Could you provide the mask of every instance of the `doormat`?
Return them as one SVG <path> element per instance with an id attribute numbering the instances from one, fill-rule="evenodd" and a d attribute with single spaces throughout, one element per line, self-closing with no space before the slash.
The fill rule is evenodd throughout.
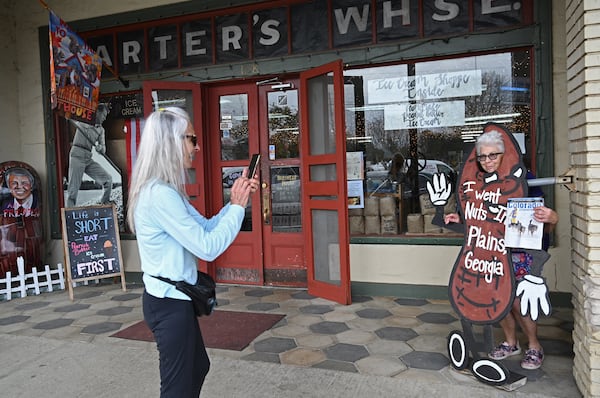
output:
<path id="1" fill-rule="evenodd" d="M 269 329 L 282 319 L 286 315 L 230 311 L 215 311 L 209 316 L 198 318 L 204 342 L 207 348 L 212 348 L 233 350 L 240 351 L 247 347 L 252 341 L 262 333 Z M 110 336 L 120 338 L 145 341 L 154 341 L 153 335 L 144 320 L 143 320 Z"/>

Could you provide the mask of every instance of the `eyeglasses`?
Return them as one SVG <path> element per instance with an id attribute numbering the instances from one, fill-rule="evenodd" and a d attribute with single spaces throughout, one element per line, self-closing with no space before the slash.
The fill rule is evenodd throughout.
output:
<path id="1" fill-rule="evenodd" d="M 195 135 L 185 135 L 186 138 L 190 139 L 190 140 L 194 147 L 197 145 L 197 136 Z"/>
<path id="2" fill-rule="evenodd" d="M 492 161 L 497 159 L 499 155 L 501 155 L 504 153 L 502 152 L 498 152 L 496 153 L 492 153 L 485 155 L 479 155 L 476 157 L 477 161 L 482 162 L 483 162 L 487 159 L 492 160 Z"/>

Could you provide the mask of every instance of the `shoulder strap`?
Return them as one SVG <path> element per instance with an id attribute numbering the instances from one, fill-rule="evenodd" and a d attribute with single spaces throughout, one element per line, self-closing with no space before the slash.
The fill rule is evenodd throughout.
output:
<path id="1" fill-rule="evenodd" d="M 159 276 L 149 275 L 150 276 L 157 279 L 175 286 L 176 284 L 177 283 L 167 278 Z"/>

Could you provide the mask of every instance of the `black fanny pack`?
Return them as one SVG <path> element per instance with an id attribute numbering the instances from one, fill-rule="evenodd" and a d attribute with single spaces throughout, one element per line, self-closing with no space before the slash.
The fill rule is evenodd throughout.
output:
<path id="1" fill-rule="evenodd" d="M 184 281 L 174 281 L 163 277 L 149 275 L 155 278 L 175 286 L 175 288 L 190 297 L 195 311 L 196 316 L 210 315 L 217 304 L 215 288 L 216 286 L 215 282 L 211 276 L 198 270 L 198 274 L 197 281 L 195 285 L 190 284 Z"/>

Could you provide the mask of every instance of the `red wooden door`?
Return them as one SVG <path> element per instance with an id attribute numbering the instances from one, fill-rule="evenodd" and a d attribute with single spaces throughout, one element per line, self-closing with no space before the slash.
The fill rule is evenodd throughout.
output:
<path id="1" fill-rule="evenodd" d="M 344 304 L 351 303 L 350 282 L 348 213 L 347 208 L 346 161 L 343 80 L 342 61 L 336 61 L 301 73 L 301 123 L 303 134 L 301 149 L 302 155 L 302 196 L 309 293 Z"/>
<path id="2" fill-rule="evenodd" d="M 217 85 L 206 87 L 207 113 L 208 157 L 204 163 L 209 175 L 209 193 L 210 197 L 209 216 L 214 214 L 229 201 L 230 190 L 234 180 L 240 176 L 244 168 L 248 166 L 251 155 L 259 151 L 258 130 L 258 101 L 255 83 L 243 83 L 239 84 Z M 260 193 L 256 192 L 247 208 L 240 233 L 232 245 L 213 262 L 217 282 L 263 285 L 262 240 L 260 226 Z"/>
<path id="3" fill-rule="evenodd" d="M 292 79 L 279 80 L 276 84 L 259 84 L 260 151 L 262 155 L 261 168 L 261 192 L 264 283 L 268 285 L 298 287 L 307 287 L 307 278 L 305 256 L 303 219 L 301 201 L 301 170 L 300 143 L 301 137 L 298 80 Z"/>
<path id="4" fill-rule="evenodd" d="M 207 163 L 210 176 L 211 211 L 216 212 L 228 199 L 228 191 L 232 183 L 247 165 L 253 153 L 261 153 L 259 178 L 262 184 L 247 209 L 241 232 L 231 247 L 215 261 L 217 282 L 282 286 L 306 286 L 306 270 L 302 229 L 299 143 L 298 90 L 291 84 L 282 89 L 250 82 L 239 83 L 214 84 L 206 88 L 209 146 L 210 158 Z"/>
<path id="5" fill-rule="evenodd" d="M 158 82 L 144 82 L 145 113 L 170 105 L 181 106 L 189 112 L 199 137 L 200 153 L 195 159 L 188 191 L 194 204 L 202 214 L 211 217 L 228 201 L 229 190 L 233 181 L 247 165 L 253 152 L 262 154 L 260 169 L 261 188 L 251 199 L 240 234 L 231 247 L 213 263 L 201 264 L 218 282 L 263 285 L 308 287 L 311 294 L 344 303 L 350 303 L 349 242 L 347 215 L 343 83 L 341 62 L 334 62 L 303 73 L 300 81 L 286 80 L 267 85 L 250 82 L 205 85 L 203 91 L 196 83 Z M 206 119 L 203 125 L 202 114 Z"/>

